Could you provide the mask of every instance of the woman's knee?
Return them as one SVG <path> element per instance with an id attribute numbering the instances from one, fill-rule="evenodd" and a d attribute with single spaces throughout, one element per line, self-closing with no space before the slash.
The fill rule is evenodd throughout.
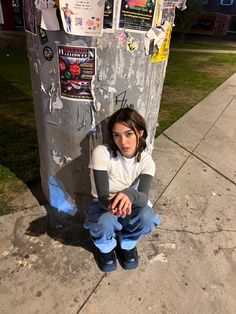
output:
<path id="1" fill-rule="evenodd" d="M 151 224 L 154 216 L 155 215 L 153 210 L 154 209 L 148 206 L 146 206 L 141 208 L 140 207 L 139 214 L 139 218 L 142 223 L 142 224 L 147 225 L 147 224 Z"/>
<path id="2" fill-rule="evenodd" d="M 105 226 L 103 227 L 108 227 L 113 225 L 114 223 L 114 215 L 109 212 L 106 212 L 104 213 L 99 217 L 98 222 L 99 224 Z"/>

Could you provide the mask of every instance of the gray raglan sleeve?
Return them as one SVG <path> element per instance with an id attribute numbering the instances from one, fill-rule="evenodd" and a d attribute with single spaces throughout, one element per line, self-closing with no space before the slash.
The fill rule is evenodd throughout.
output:
<path id="1" fill-rule="evenodd" d="M 141 174 L 138 187 L 138 190 L 133 189 L 135 188 L 130 187 L 123 190 L 121 191 L 125 194 L 126 194 L 132 203 L 133 204 L 140 207 L 146 205 L 148 201 L 148 198 L 151 185 L 153 178 L 151 175 L 145 174 Z"/>
<path id="2" fill-rule="evenodd" d="M 108 206 L 110 203 L 109 199 L 108 201 L 109 193 L 109 181 L 108 174 L 106 170 L 95 170 L 93 169 L 94 180 L 97 192 L 99 203 L 100 207 L 106 210 L 108 210 Z"/>

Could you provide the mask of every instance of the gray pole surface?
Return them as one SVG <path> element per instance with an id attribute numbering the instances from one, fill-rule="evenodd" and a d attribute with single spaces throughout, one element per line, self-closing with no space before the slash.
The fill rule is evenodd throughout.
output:
<path id="1" fill-rule="evenodd" d="M 67 34 L 62 28 L 58 31 L 46 31 L 47 37 L 47 42 L 43 43 L 39 35 L 33 35 L 27 31 L 27 42 L 30 67 L 36 120 L 38 136 L 41 168 L 40 168 L 43 191 L 51 206 L 57 208 L 58 211 L 73 215 L 79 210 L 83 210 L 83 202 L 90 193 L 90 182 L 88 165 L 93 147 L 105 140 L 104 126 L 106 125 L 106 118 L 123 106 L 132 106 L 146 119 L 149 137 L 147 142 L 150 153 L 153 145 L 167 61 L 150 63 L 150 55 L 145 55 L 144 46 L 145 33 L 134 33 L 128 30 L 125 32 L 132 37 L 138 48 L 131 52 L 127 50 L 125 45 L 119 43 L 120 30 L 112 33 L 104 32 L 101 37 L 81 36 Z M 86 101 L 78 99 L 61 98 L 60 91 L 58 56 L 58 45 L 76 47 L 96 47 L 96 72 L 92 81 L 93 91 L 93 99 Z M 161 6 L 162 22 L 168 21 L 173 24 L 175 12 L 175 7 L 183 7 L 186 1 L 182 0 L 176 1 L 163 1 Z M 45 57 L 45 47 L 51 48 L 53 55 L 48 61 Z M 40 12 L 36 10 L 36 23 L 39 24 L 41 19 Z"/>

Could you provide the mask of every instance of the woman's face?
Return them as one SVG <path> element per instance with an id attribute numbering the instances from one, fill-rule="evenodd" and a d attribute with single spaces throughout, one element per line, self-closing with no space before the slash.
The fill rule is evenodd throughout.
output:
<path id="1" fill-rule="evenodd" d="M 128 126 L 126 124 L 120 123 L 115 123 L 112 129 L 113 139 L 115 143 L 119 149 L 122 155 L 127 158 L 132 158 L 136 152 L 138 141 L 137 137 L 141 137 L 143 135 L 143 131 L 136 131 L 136 133 Z"/>

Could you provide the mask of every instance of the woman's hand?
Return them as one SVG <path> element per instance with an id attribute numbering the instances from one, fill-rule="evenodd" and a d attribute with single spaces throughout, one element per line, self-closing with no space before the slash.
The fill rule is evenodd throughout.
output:
<path id="1" fill-rule="evenodd" d="M 107 199 L 112 202 L 111 203 L 108 208 L 111 212 L 112 213 L 118 217 L 124 218 L 129 215 L 131 214 L 132 208 L 132 204 L 127 195 L 121 192 L 117 192 L 119 193 L 110 194 L 109 198 Z"/>

